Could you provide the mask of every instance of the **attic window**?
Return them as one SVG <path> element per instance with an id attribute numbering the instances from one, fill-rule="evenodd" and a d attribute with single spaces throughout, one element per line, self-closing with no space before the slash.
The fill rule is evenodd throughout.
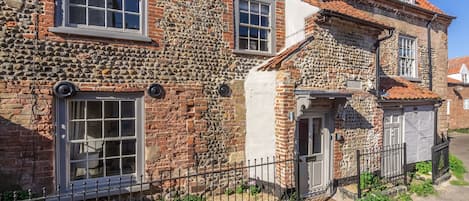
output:
<path id="1" fill-rule="evenodd" d="M 415 0 L 400 0 L 400 1 L 411 4 L 415 4 Z"/>

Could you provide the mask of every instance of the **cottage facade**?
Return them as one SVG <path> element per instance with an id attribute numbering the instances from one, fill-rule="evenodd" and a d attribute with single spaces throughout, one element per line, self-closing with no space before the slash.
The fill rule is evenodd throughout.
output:
<path id="1" fill-rule="evenodd" d="M 461 57 L 459 58 L 451 59 L 449 62 L 448 77 L 448 99 L 447 112 L 449 120 L 449 129 L 456 129 L 469 128 L 469 124 L 465 120 L 469 115 L 469 100 L 468 98 L 469 96 L 467 87 L 469 82 L 468 75 L 468 71 L 469 57 Z"/>
<path id="2" fill-rule="evenodd" d="M 412 2 L 394 1 L 241 0 L 203 1 L 130 0 L 124 1 L 52 0 L 25 1 L 21 0 L 0 0 L 0 58 L 1 62 L 0 105 L 0 148 L 0 172 L 9 186 L 16 185 L 36 189 L 86 181 L 103 181 L 126 175 L 144 175 L 144 180 L 183 168 L 235 163 L 266 156 L 301 157 L 318 154 L 322 159 L 315 162 L 312 175 L 303 175 L 310 178 L 304 193 L 312 191 L 330 194 L 334 181 L 345 181 L 355 173 L 353 161 L 355 150 L 407 142 L 420 146 L 409 146 L 410 163 L 429 159 L 429 150 L 438 135 L 447 132 L 446 113 L 437 111 L 446 95 L 447 30 L 452 18 L 425 0 Z M 291 166 L 278 167 L 285 185 L 294 181 L 286 174 L 294 170 Z M 428 43 L 428 29 L 433 39 Z M 427 54 L 430 46 L 433 54 Z"/>

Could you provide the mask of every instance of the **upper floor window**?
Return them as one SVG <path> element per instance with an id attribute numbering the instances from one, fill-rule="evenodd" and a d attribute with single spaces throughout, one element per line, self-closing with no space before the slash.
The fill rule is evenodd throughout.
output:
<path id="1" fill-rule="evenodd" d="M 56 8 L 57 15 L 56 18 L 56 27 L 49 29 L 51 32 L 73 34 L 98 37 L 146 41 L 152 41 L 146 35 L 146 0 L 55 0 L 61 2 L 62 6 Z"/>
<path id="2" fill-rule="evenodd" d="M 469 83 L 468 74 L 466 73 L 464 73 L 461 75 L 463 83 Z"/>
<path id="3" fill-rule="evenodd" d="M 110 28 L 122 31 L 141 31 L 142 25 L 142 14 L 141 10 L 142 6 L 142 0 L 69 0 L 68 9 L 68 26 L 86 26 L 96 28 Z"/>
<path id="4" fill-rule="evenodd" d="M 273 49 L 273 30 L 274 8 L 274 0 L 237 0 L 236 3 L 236 48 L 237 50 L 257 52 L 271 53 Z"/>
<path id="5" fill-rule="evenodd" d="M 463 104 L 464 110 L 469 110 L 469 99 L 464 99 L 464 103 Z"/>
<path id="6" fill-rule="evenodd" d="M 400 1 L 411 4 L 415 4 L 415 0 L 400 0 Z"/>
<path id="7" fill-rule="evenodd" d="M 405 36 L 400 36 L 399 39 L 399 75 L 404 77 L 415 78 L 417 77 L 416 58 L 416 42 L 415 38 L 413 38 Z"/>

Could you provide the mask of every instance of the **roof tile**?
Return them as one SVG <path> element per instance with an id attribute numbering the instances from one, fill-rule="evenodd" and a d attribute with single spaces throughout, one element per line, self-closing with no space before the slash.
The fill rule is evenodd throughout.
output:
<path id="1" fill-rule="evenodd" d="M 423 100 L 440 99 L 440 97 L 435 93 L 425 88 L 419 86 L 403 78 L 397 77 L 386 77 L 381 79 L 380 89 L 386 93 L 382 96 L 386 100 Z"/>
<path id="2" fill-rule="evenodd" d="M 469 56 L 465 56 L 467 57 L 462 57 L 451 59 L 448 61 L 449 65 L 448 74 L 455 74 L 459 73 L 463 64 L 466 64 L 466 66 L 469 66 Z"/>

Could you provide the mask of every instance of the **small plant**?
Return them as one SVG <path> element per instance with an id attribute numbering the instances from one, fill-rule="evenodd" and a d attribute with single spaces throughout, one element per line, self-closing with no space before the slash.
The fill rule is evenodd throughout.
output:
<path id="1" fill-rule="evenodd" d="M 249 187 L 249 191 L 252 196 L 254 196 L 258 195 L 261 191 L 260 187 L 259 187 L 256 185 L 252 185 Z"/>
<path id="2" fill-rule="evenodd" d="M 377 192 L 372 192 L 367 194 L 366 193 L 365 197 L 360 198 L 359 201 L 392 201 L 392 199 L 387 196 L 382 194 L 383 193 Z"/>
<path id="3" fill-rule="evenodd" d="M 455 129 L 448 131 L 451 132 L 455 132 L 460 133 L 469 134 L 469 128 L 463 128 L 459 129 Z"/>
<path id="4" fill-rule="evenodd" d="M 401 193 L 403 194 L 399 194 L 396 199 L 398 200 L 396 201 L 412 201 L 411 195 L 407 193 Z"/>
<path id="5" fill-rule="evenodd" d="M 230 188 L 226 188 L 228 189 L 225 189 L 225 195 L 229 195 L 228 196 L 233 194 L 236 192 L 232 189 Z"/>
<path id="6" fill-rule="evenodd" d="M 457 180 L 451 180 L 450 183 L 451 185 L 460 186 L 469 186 L 469 182 L 463 180 L 459 180 L 459 179 Z"/>
<path id="7" fill-rule="evenodd" d="M 416 183 L 414 183 L 410 185 L 410 189 L 409 191 L 418 195 L 419 196 L 423 196 L 425 197 L 429 195 L 435 194 L 436 192 L 432 184 L 432 181 L 430 180 L 425 180 L 427 181 Z"/>
<path id="8" fill-rule="evenodd" d="M 9 191 L 2 193 L 0 199 L 2 201 L 11 201 L 15 200 L 14 197 L 14 191 Z M 29 194 L 28 191 L 20 190 L 21 191 L 16 191 L 16 200 L 24 200 L 29 198 Z"/>
<path id="9" fill-rule="evenodd" d="M 426 161 L 424 162 L 418 162 L 416 165 L 416 169 L 417 173 L 424 175 L 430 175 L 430 174 L 432 171 L 432 163 L 430 161 Z"/>
<path id="10" fill-rule="evenodd" d="M 297 192 L 292 192 L 294 193 L 291 193 L 289 197 L 289 201 L 297 201 L 298 197 Z M 303 200 L 301 198 L 298 200 Z"/>
<path id="11" fill-rule="evenodd" d="M 384 190 L 385 188 L 382 184 L 381 180 L 378 176 L 368 172 L 364 173 L 363 172 L 360 176 L 360 189 L 368 189 L 380 191 L 380 190 Z"/>
<path id="12" fill-rule="evenodd" d="M 206 199 L 202 197 L 195 195 L 187 195 L 181 198 L 179 197 L 173 200 L 177 201 L 206 201 Z"/>
<path id="13" fill-rule="evenodd" d="M 460 159 L 453 155 L 450 155 L 449 157 L 449 161 L 450 169 L 453 175 L 460 180 L 462 180 L 464 179 L 464 175 L 467 171 L 463 163 Z"/>
<path id="14" fill-rule="evenodd" d="M 235 190 L 236 194 L 241 194 L 245 192 L 246 188 L 247 187 L 243 184 L 241 184 L 237 186 Z"/>

